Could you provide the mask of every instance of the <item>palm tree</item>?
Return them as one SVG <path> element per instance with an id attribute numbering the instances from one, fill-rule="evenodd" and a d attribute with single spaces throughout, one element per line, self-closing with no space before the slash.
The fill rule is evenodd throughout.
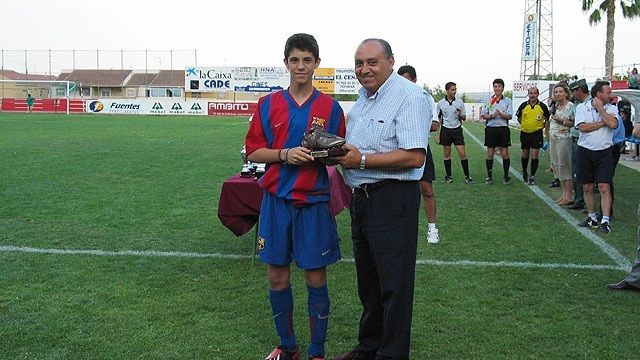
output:
<path id="1" fill-rule="evenodd" d="M 594 4 L 594 0 L 582 0 L 582 10 L 586 13 L 592 11 L 589 17 L 589 24 L 593 26 L 599 23 L 602 19 L 601 13 L 606 13 L 606 31 L 605 58 L 606 78 L 610 80 L 613 78 L 614 48 L 615 14 L 616 4 L 616 0 L 602 0 L 598 7 L 592 10 Z M 620 6 L 622 10 L 623 17 L 630 19 L 640 16 L 640 0 L 620 0 Z"/>

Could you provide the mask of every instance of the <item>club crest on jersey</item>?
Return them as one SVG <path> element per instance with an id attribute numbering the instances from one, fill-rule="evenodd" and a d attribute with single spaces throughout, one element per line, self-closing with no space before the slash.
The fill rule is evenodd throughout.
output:
<path id="1" fill-rule="evenodd" d="M 315 126 L 313 125 L 318 125 L 323 127 L 323 128 L 325 127 L 326 119 L 319 117 L 313 116 L 312 119 L 311 123 L 311 127 Z"/>
<path id="2" fill-rule="evenodd" d="M 257 247 L 259 251 L 262 251 L 264 249 L 266 240 L 262 237 L 260 237 L 258 238 Z"/>

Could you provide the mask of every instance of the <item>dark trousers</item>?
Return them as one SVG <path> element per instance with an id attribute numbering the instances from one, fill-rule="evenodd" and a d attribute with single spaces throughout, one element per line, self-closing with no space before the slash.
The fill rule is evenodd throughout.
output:
<path id="1" fill-rule="evenodd" d="M 620 159 L 622 149 L 624 149 L 624 147 L 625 143 L 623 142 L 618 144 L 614 144 L 611 148 L 613 157 L 614 165 L 613 169 L 614 175 L 615 178 L 615 171 Z M 610 214 L 613 214 L 613 204 L 615 195 L 614 194 L 614 183 L 613 178 L 610 184 L 611 202 L 611 207 Z"/>
<path id="2" fill-rule="evenodd" d="M 379 358 L 398 359 L 409 359 L 410 337 L 413 303 L 418 230 L 418 219 L 420 207 L 420 193 L 418 181 L 388 183 L 375 191 L 366 193 L 355 191 L 351 207 L 351 227 L 359 297 L 363 307 L 358 336 L 359 343 L 354 350 L 376 353 Z"/>
<path id="3" fill-rule="evenodd" d="M 633 286 L 640 287 L 640 206 L 639 204 L 637 211 L 638 224 L 637 233 L 637 242 L 636 257 L 634 263 L 632 264 L 632 268 L 630 273 L 624 280 Z"/>
<path id="4" fill-rule="evenodd" d="M 578 151 L 577 138 L 572 138 L 572 165 L 573 179 L 574 201 L 574 205 L 585 207 L 582 185 L 577 181 L 578 157 Z"/>

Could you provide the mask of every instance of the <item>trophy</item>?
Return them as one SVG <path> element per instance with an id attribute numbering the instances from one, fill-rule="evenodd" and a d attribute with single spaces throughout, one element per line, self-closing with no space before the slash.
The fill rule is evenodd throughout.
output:
<path id="1" fill-rule="evenodd" d="M 241 153 L 243 161 L 243 165 L 240 174 L 241 177 L 251 177 L 260 178 L 265 173 L 266 167 L 266 163 L 255 163 L 247 160 L 246 153 L 246 146 L 243 146 Z"/>
<path id="2" fill-rule="evenodd" d="M 342 137 L 326 132 L 322 126 L 315 123 L 312 127 L 305 132 L 301 145 L 311 150 L 311 156 L 327 165 L 335 165 L 338 163 L 332 158 L 335 157 L 347 155 L 348 150 L 342 146 L 347 142 Z"/>

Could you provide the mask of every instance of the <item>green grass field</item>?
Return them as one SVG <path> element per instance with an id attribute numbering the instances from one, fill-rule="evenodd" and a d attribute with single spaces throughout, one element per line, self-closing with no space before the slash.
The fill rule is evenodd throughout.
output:
<path id="1" fill-rule="evenodd" d="M 0 114 L 0 359 L 262 359 L 277 344 L 267 293 L 266 266 L 251 263 L 253 232 L 237 238 L 218 221 L 216 210 L 222 181 L 241 169 L 240 151 L 248 123 L 245 118 Z M 542 198 L 557 198 L 560 191 L 546 187 L 552 176 L 544 171 L 550 161 L 545 153 L 537 176 L 538 194 L 518 180 L 509 185 L 484 186 L 484 149 L 468 135 L 467 146 L 474 185 L 465 185 L 457 156 L 453 155 L 454 184 L 443 184 L 442 148 L 432 143 L 437 172 L 436 191 L 441 244 L 426 244 L 426 222 L 422 212 L 413 324 L 412 359 L 631 359 L 640 355 L 639 293 L 607 291 L 604 284 L 620 280 L 625 274 L 620 265 L 628 264 L 635 255 L 639 173 L 619 165 L 616 174 L 616 210 L 611 235 L 595 236 L 577 231 L 575 225 L 585 215 L 555 211 Z M 347 210 L 338 216 L 344 260 L 328 268 L 332 306 L 327 348 L 330 357 L 355 346 L 360 308 L 356 290 Z M 304 284 L 300 270 L 293 274 L 296 331 L 304 351 L 309 337 Z M 520 154 L 513 131 L 512 166 L 519 170 Z M 482 124 L 472 123 L 465 126 L 475 137 L 482 138 Z"/>

